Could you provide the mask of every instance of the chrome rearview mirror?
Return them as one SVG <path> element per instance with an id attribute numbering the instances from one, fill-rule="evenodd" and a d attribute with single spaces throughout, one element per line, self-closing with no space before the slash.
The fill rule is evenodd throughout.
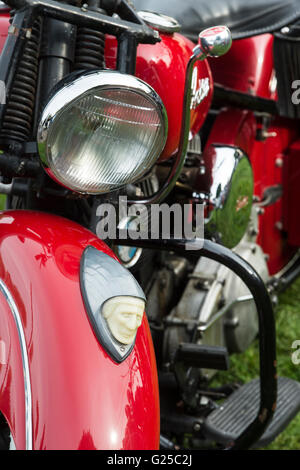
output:
<path id="1" fill-rule="evenodd" d="M 214 57 L 218 57 L 226 54 L 229 50 L 232 44 L 232 38 L 230 30 L 225 26 L 216 26 L 203 30 L 199 35 L 198 40 L 198 44 L 201 49 L 206 56 Z"/>

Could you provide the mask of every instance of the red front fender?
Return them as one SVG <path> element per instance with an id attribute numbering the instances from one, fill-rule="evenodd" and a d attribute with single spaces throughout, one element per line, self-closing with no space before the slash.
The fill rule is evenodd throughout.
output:
<path id="1" fill-rule="evenodd" d="M 5 211 L 0 216 L 0 409 L 8 421 L 18 449 L 29 448 L 38 449 L 156 449 L 159 445 L 159 410 L 158 387 L 155 358 L 148 324 L 146 318 L 139 329 L 134 350 L 124 362 L 116 364 L 101 347 L 90 325 L 81 296 L 79 281 L 79 264 L 82 253 L 87 245 L 92 245 L 99 250 L 113 256 L 108 247 L 90 232 L 78 225 L 60 217 L 43 213 L 24 211 Z M 22 340 L 20 328 L 24 334 L 25 351 L 22 351 Z M 27 384 L 26 379 L 26 356 L 28 361 Z M 20 321 L 18 330 L 17 315 Z M 24 394 L 24 382 L 27 389 Z"/>

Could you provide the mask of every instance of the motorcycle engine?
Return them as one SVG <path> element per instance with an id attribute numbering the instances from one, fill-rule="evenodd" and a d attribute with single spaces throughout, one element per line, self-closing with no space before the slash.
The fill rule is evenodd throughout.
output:
<path id="1" fill-rule="evenodd" d="M 177 196 L 183 201 L 203 202 L 205 206 L 205 236 L 229 247 L 254 267 L 265 282 L 269 276 L 265 255 L 256 241 L 258 232 L 258 209 L 252 205 L 253 193 L 253 178 L 251 166 L 247 156 L 238 148 L 229 146 L 211 145 L 202 153 L 199 135 L 190 142 L 185 166 L 177 185 Z M 172 363 L 180 343 L 195 343 L 216 346 L 225 346 L 230 353 L 238 353 L 246 350 L 258 334 L 258 322 L 255 304 L 249 291 L 241 280 L 231 271 L 215 261 L 200 257 L 189 274 L 187 283 L 176 305 L 168 316 L 166 322 L 167 326 L 164 337 L 163 355 L 165 363 Z M 209 379 L 215 372 L 211 370 L 206 370 L 201 373 Z M 192 188 L 189 194 L 188 188 Z"/>

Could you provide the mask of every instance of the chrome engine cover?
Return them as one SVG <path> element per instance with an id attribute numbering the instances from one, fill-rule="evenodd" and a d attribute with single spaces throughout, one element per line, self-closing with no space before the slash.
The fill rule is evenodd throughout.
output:
<path id="1" fill-rule="evenodd" d="M 226 345 L 230 353 L 236 352 L 237 353 L 242 352 L 247 349 L 258 334 L 258 320 L 255 303 L 249 291 L 241 280 L 231 272 L 227 270 L 227 276 L 223 291 L 226 302 L 230 303 L 238 299 L 242 299 L 248 297 L 249 301 L 237 303 L 229 310 L 224 318 L 225 335 Z M 268 280 L 269 276 L 268 270 L 264 255 L 260 246 L 255 244 L 247 243 L 240 243 L 235 251 L 255 268 L 265 282 Z"/>

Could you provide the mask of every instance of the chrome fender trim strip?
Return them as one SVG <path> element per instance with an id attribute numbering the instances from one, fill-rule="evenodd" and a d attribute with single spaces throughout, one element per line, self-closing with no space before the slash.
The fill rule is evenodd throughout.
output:
<path id="1" fill-rule="evenodd" d="M 25 401 L 25 430 L 26 446 L 26 450 L 32 450 L 32 400 L 31 387 L 28 357 L 25 338 L 23 327 L 20 315 L 18 309 L 10 292 L 4 282 L 0 278 L 0 290 L 3 294 L 11 310 L 17 328 L 20 344 L 21 350 L 23 371 L 24 379 Z"/>

